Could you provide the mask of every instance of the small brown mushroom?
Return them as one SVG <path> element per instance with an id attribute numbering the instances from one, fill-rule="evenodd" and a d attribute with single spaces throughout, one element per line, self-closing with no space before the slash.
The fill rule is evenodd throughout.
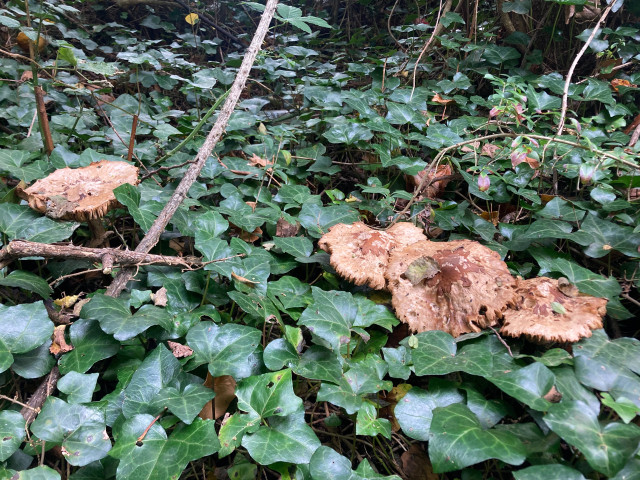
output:
<path id="1" fill-rule="evenodd" d="M 28 202 L 30 207 L 52 218 L 66 220 L 87 221 L 93 237 L 90 246 L 96 246 L 102 243 L 106 237 L 106 233 L 100 219 L 110 210 L 118 205 L 113 190 L 119 186 L 128 183 L 136 186 L 138 182 L 138 169 L 134 166 L 122 161 L 111 161 L 103 160 L 81 168 L 65 168 L 56 170 L 46 178 L 38 180 L 31 186 L 18 193 Z"/>
<path id="2" fill-rule="evenodd" d="M 390 256 L 386 277 L 392 296 L 392 304 L 399 319 L 408 324 L 412 331 L 442 330 L 456 336 L 495 325 L 508 305 L 513 305 L 515 298 L 515 281 L 498 253 L 476 242 L 467 239 L 447 242 L 420 241 L 393 251 Z"/>
<path id="3" fill-rule="evenodd" d="M 331 254 L 330 263 L 340 275 L 358 285 L 367 285 L 375 289 L 385 289 L 386 285 L 384 274 L 388 265 L 389 255 L 394 249 L 427 239 L 421 229 L 408 222 L 394 224 L 388 231 L 374 230 L 360 221 L 350 225 L 338 224 L 332 227 L 319 241 L 319 247 Z"/>
<path id="4" fill-rule="evenodd" d="M 502 334 L 513 337 L 526 336 L 536 341 L 549 342 L 565 342 L 572 343 L 592 335 L 592 330 L 602 328 L 602 318 L 606 313 L 607 299 L 583 295 L 573 295 L 571 291 L 566 288 L 566 283 L 554 279 L 543 277 L 539 277 L 526 280 L 518 279 L 516 294 L 516 307 L 504 312 L 504 323 L 501 330 Z"/>

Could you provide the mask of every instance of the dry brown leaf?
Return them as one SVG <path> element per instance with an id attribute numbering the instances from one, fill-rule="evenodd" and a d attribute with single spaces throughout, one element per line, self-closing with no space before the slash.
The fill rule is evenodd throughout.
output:
<path id="1" fill-rule="evenodd" d="M 86 298 L 80 300 L 76 302 L 73 308 L 73 314 L 77 317 L 79 317 L 83 306 L 90 301 L 90 298 Z"/>
<path id="2" fill-rule="evenodd" d="M 419 443 L 413 443 L 410 448 L 401 455 L 402 472 L 407 480 L 438 480 L 440 476 L 433 472 L 433 468 L 427 454 L 422 448 Z"/>
<path id="3" fill-rule="evenodd" d="M 493 159 L 501 148 L 497 145 L 489 143 L 485 143 L 482 147 L 481 151 L 481 155 L 486 156 L 492 159 Z"/>
<path id="4" fill-rule="evenodd" d="M 279 218 L 277 222 L 276 231 L 276 237 L 295 237 L 299 231 L 300 225 L 297 221 L 295 225 L 290 223 L 283 218 Z"/>
<path id="5" fill-rule="evenodd" d="M 242 283 L 252 287 L 259 284 L 260 282 L 253 281 L 239 275 L 234 272 L 231 273 L 232 278 Z"/>
<path id="6" fill-rule="evenodd" d="M 175 342 L 171 341 L 167 341 L 167 344 L 175 358 L 184 358 L 193 355 L 193 350 L 188 346 Z"/>
<path id="7" fill-rule="evenodd" d="M 498 253 L 476 242 L 467 239 L 447 242 L 422 241 L 393 251 L 389 259 L 389 266 L 385 274 L 392 297 L 392 304 L 399 319 L 408 324 L 412 331 L 442 330 L 456 337 L 467 332 L 475 332 L 497 323 L 506 307 L 515 301 L 515 281 Z M 407 276 L 407 271 L 416 259 L 429 257 L 439 265 L 439 271 L 431 276 L 427 275 L 421 282 L 414 284 Z"/>
<path id="8" fill-rule="evenodd" d="M 253 243 L 260 239 L 263 233 L 262 229 L 260 227 L 256 227 L 253 232 L 250 233 L 244 230 L 241 230 L 240 233 L 239 238 L 248 243 Z"/>
<path id="9" fill-rule="evenodd" d="M 225 375 L 223 376 L 215 377 L 213 383 L 213 388 L 216 395 L 214 399 L 215 411 L 215 419 L 219 418 L 224 415 L 229 405 L 235 397 L 235 392 L 236 382 L 231 375 Z"/>
<path id="10" fill-rule="evenodd" d="M 151 294 L 151 298 L 155 306 L 166 307 L 168 299 L 167 298 L 167 289 L 164 287 L 162 287 L 154 293 Z"/>
<path id="11" fill-rule="evenodd" d="M 254 154 L 248 159 L 247 163 L 249 166 L 256 167 L 265 168 L 265 167 L 273 165 L 275 163 L 271 160 L 264 159 Z M 272 167 L 266 170 L 268 171 L 272 171 Z"/>
<path id="12" fill-rule="evenodd" d="M 49 346 L 50 353 L 57 356 L 58 355 L 66 353 L 74 349 L 74 347 L 66 342 L 65 335 L 65 330 L 67 325 L 59 325 L 54 328 L 54 331 L 52 337 L 52 343 L 50 347 Z"/>
<path id="13" fill-rule="evenodd" d="M 546 400 L 552 403 L 558 403 L 560 402 L 562 398 L 562 394 L 556 389 L 555 385 L 551 387 L 551 389 L 542 397 Z"/>
<path id="14" fill-rule="evenodd" d="M 426 179 L 422 190 L 420 193 L 424 198 L 434 199 L 440 196 L 451 179 L 441 179 L 441 178 L 451 176 L 453 172 L 450 165 L 438 165 L 436 169 L 426 169 L 413 176 L 409 177 L 414 188 L 419 186 L 426 174 Z"/>
<path id="15" fill-rule="evenodd" d="M 203 407 L 200 412 L 198 416 L 205 420 L 214 420 L 213 398 L 207 402 Z M 203 385 L 208 388 L 214 390 L 214 379 L 208 371 Z"/>
<path id="16" fill-rule="evenodd" d="M 573 297 L 565 295 L 558 287 L 558 280 L 544 277 L 539 277 L 526 280 L 518 279 L 516 295 L 516 306 L 504 312 L 504 323 L 500 332 L 505 335 L 513 337 L 525 336 L 535 341 L 548 342 L 563 342 L 572 343 L 592 335 L 592 329 L 602 328 L 602 318 L 606 313 L 607 299 L 583 295 Z"/>
<path id="17" fill-rule="evenodd" d="M 432 97 L 431 101 L 438 103 L 442 105 L 448 105 L 456 102 L 454 99 L 446 99 L 442 97 L 439 93 L 437 93 Z"/>
<path id="18" fill-rule="evenodd" d="M 500 221 L 500 212 L 498 211 L 486 212 L 488 211 L 484 211 L 480 213 L 480 217 L 489 222 L 493 223 L 494 227 L 498 225 Z"/>

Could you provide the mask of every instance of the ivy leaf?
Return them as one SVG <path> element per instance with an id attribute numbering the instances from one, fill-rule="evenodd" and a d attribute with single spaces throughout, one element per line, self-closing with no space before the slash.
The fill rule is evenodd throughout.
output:
<path id="1" fill-rule="evenodd" d="M 313 244 L 307 237 L 275 237 L 273 241 L 277 248 L 281 249 L 284 252 L 296 257 L 309 257 L 313 251 Z"/>
<path id="2" fill-rule="evenodd" d="M 6 460 L 18 449 L 22 443 L 25 436 L 25 419 L 19 412 L 6 410 L 0 412 L 0 461 L 4 462 Z"/>
<path id="3" fill-rule="evenodd" d="M 43 161 L 32 161 L 38 156 L 33 153 L 23 150 L 14 150 L 2 149 L 0 152 L 0 172 L 6 174 L 23 181 L 28 184 L 37 179 L 43 178 L 48 172 L 50 167 Z"/>
<path id="4" fill-rule="evenodd" d="M 98 373 L 84 374 L 72 371 L 60 378 L 57 385 L 59 391 L 67 394 L 67 402 L 71 404 L 90 403 L 96 386 L 99 375 Z"/>
<path id="5" fill-rule="evenodd" d="M 314 345 L 307 349 L 302 355 L 297 365 L 294 369 L 295 373 L 306 378 L 327 381 L 338 384 L 341 380 L 342 374 L 342 366 L 340 361 L 334 352 L 324 347 Z"/>
<path id="6" fill-rule="evenodd" d="M 230 454 L 240 445 L 245 433 L 255 432 L 259 426 L 261 421 L 260 417 L 247 414 L 235 413 L 223 422 L 219 432 L 219 439 L 221 446 L 218 454 L 221 459 Z"/>
<path id="7" fill-rule="evenodd" d="M 117 479 L 122 480 L 146 480 L 178 478 L 189 462 L 217 452 L 220 446 L 215 430 L 214 421 L 197 419 L 190 425 L 178 425 L 169 437 L 165 431 L 158 423 L 154 423 L 138 447 L 138 438 L 152 422 L 154 417 L 150 415 L 136 415 L 125 422 L 122 426 L 122 431 L 110 455 L 120 460 L 117 471 Z"/>
<path id="8" fill-rule="evenodd" d="M 363 403 L 363 396 L 369 394 L 373 394 L 383 390 L 389 391 L 393 386 L 391 382 L 383 380 L 387 372 L 387 368 L 385 363 L 378 355 L 368 355 L 367 357 L 350 365 L 350 369 L 342 376 L 337 384 L 326 383 L 322 383 L 317 395 L 317 401 L 328 401 L 345 409 L 349 414 L 353 414 L 360 408 Z"/>
<path id="9" fill-rule="evenodd" d="M 509 432 L 492 429 L 486 430 L 482 429 L 479 421 L 466 405 L 458 403 L 435 409 L 433 415 L 429 445 L 429 455 L 435 473 L 442 473 L 461 469 L 488 459 L 495 458 L 511 465 L 519 465 L 523 463 L 526 457 L 524 447 L 517 437 Z"/>
<path id="10" fill-rule="evenodd" d="M 187 385 L 182 392 L 178 388 L 172 387 L 166 387 L 160 391 L 158 397 L 154 403 L 161 405 L 165 405 L 173 414 L 186 424 L 191 424 L 200 412 L 207 402 L 214 398 L 215 394 L 213 390 L 202 385 L 196 383 Z"/>
<path id="11" fill-rule="evenodd" d="M 622 338 L 614 340 L 609 340 L 604 330 L 596 330 L 590 338 L 581 340 L 573 349 L 576 376 L 581 383 L 597 390 L 611 393 L 616 400 L 620 397 L 625 397 L 631 400 L 640 408 L 640 377 L 636 374 L 640 373 L 640 340 L 629 338 Z"/>
<path id="12" fill-rule="evenodd" d="M 380 434 L 389 439 L 391 438 L 391 424 L 389 420 L 383 418 L 381 419 L 377 418 L 377 413 L 376 406 L 369 402 L 364 402 L 358 411 L 356 419 L 356 435 L 363 435 L 376 436 Z"/>
<path id="13" fill-rule="evenodd" d="M 334 144 L 340 144 L 351 145 L 359 141 L 369 141 L 373 136 L 373 132 L 364 126 L 354 122 L 349 122 L 335 125 L 322 135 L 331 143 Z"/>
<path id="14" fill-rule="evenodd" d="M 634 257 L 638 255 L 638 249 L 640 246 L 640 236 L 634 235 L 632 227 L 622 226 L 607 220 L 603 220 L 590 213 L 583 221 L 580 230 L 571 239 L 586 247 L 585 252 L 589 257 L 598 258 L 605 256 L 612 250 L 616 250 L 628 256 Z"/>
<path id="15" fill-rule="evenodd" d="M 297 323 L 306 326 L 317 337 L 323 340 L 335 351 L 339 351 L 341 345 L 348 343 L 350 339 L 351 328 L 357 320 L 358 310 L 357 304 L 349 292 L 325 291 L 316 287 L 312 287 L 314 303 L 305 309 Z"/>
<path id="16" fill-rule="evenodd" d="M 151 305 L 144 305 L 135 315 L 131 315 L 129 307 L 129 302 L 119 298 L 115 298 L 101 294 L 97 294 L 92 297 L 90 301 L 83 306 L 80 317 L 99 321 L 102 329 L 107 333 L 113 335 L 116 340 L 122 341 L 130 339 L 145 331 L 151 326 L 161 324 L 165 324 L 170 321 L 169 317 L 165 310 Z"/>
<path id="17" fill-rule="evenodd" d="M 621 470 L 634 453 L 640 440 L 640 427 L 633 424 L 627 425 L 615 422 L 601 425 L 596 414 L 579 401 L 568 401 L 557 404 L 552 404 L 544 418 L 546 424 L 565 441 L 582 452 L 591 467 L 609 477 L 613 476 Z"/>
<path id="18" fill-rule="evenodd" d="M 516 480 L 538 480 L 543 478 L 546 480 L 586 480 L 584 476 L 578 471 L 565 465 L 557 464 L 550 464 L 548 465 L 537 465 L 513 472 L 514 478 Z"/>
<path id="19" fill-rule="evenodd" d="M 542 411 L 546 411 L 550 405 L 549 401 L 543 398 L 549 391 L 554 384 L 555 378 L 552 372 L 541 363 L 536 362 L 523 368 L 509 370 L 504 373 L 497 371 L 491 376 L 485 377 L 504 392 L 529 406 L 535 410 Z"/>
<path id="20" fill-rule="evenodd" d="M 39 347 L 26 353 L 16 354 L 13 357 L 12 371 L 16 374 L 24 378 L 29 379 L 39 378 L 49 373 L 56 361 L 49 349 L 52 343 L 51 338 Z"/>
<path id="21" fill-rule="evenodd" d="M 247 364 L 251 356 L 259 346 L 261 338 L 261 332 L 255 328 L 236 324 L 226 324 L 219 326 L 212 322 L 201 322 L 190 329 L 186 336 L 187 343 L 194 351 L 197 360 L 203 363 L 208 363 L 209 373 L 214 377 L 225 375 L 230 375 L 237 379 L 243 378 L 246 374 L 248 369 Z"/>
<path id="22" fill-rule="evenodd" d="M 269 426 L 260 426 L 256 432 L 244 435 L 242 443 L 254 460 L 260 464 L 267 465 L 277 462 L 283 462 L 297 464 L 307 464 L 321 443 L 311 428 L 305 423 L 304 412 L 301 408 L 297 413 L 290 414 L 285 417 L 272 417 L 269 422 Z"/>
<path id="23" fill-rule="evenodd" d="M 9 306 L 0 305 L 0 316 L 3 322 L 3 326 L 0 330 L 0 348 L 3 352 L 0 363 L 0 371 L 6 370 L 13 362 L 13 354 L 28 352 L 40 346 L 47 341 L 53 332 L 53 325 L 42 302 Z"/>
<path id="24" fill-rule="evenodd" d="M 308 202 L 303 204 L 298 219 L 303 227 L 306 228 L 309 234 L 315 237 L 319 237 L 326 233 L 330 227 L 339 223 L 351 224 L 358 220 L 358 213 L 351 208 L 343 205 L 323 207 L 313 203 Z"/>
<path id="25" fill-rule="evenodd" d="M 74 349 L 61 357 L 59 361 L 59 368 L 61 373 L 65 374 L 71 371 L 75 371 L 83 374 L 97 362 L 115 355 L 120 349 L 120 343 L 102 331 L 98 322 L 93 320 L 79 319 L 72 324 L 70 328 L 70 339 Z"/>
<path id="26" fill-rule="evenodd" d="M 414 387 L 399 401 L 394 410 L 394 414 L 404 433 L 412 438 L 423 441 L 428 441 L 434 410 L 439 407 L 443 407 L 464 401 L 464 397 L 455 387 L 450 384 L 441 384 L 434 387 L 431 385 L 428 391 L 422 389 L 418 387 Z"/>
<path id="27" fill-rule="evenodd" d="M 363 460 L 356 471 L 351 470 L 351 461 L 334 450 L 326 446 L 321 446 L 316 450 L 309 463 L 309 469 L 313 480 L 372 480 L 374 479 L 401 480 L 397 475 L 385 476 L 375 473 L 366 459 Z"/>
<path id="28" fill-rule="evenodd" d="M 106 429 L 105 415 L 103 411 L 91 407 L 68 403 L 55 397 L 49 396 L 46 401 L 41 411 L 31 426 L 32 432 L 43 440 L 62 444 L 63 454 L 70 464 L 76 466 L 83 466 L 105 457 L 111 448 L 111 444 Z"/>
<path id="29" fill-rule="evenodd" d="M 60 480 L 61 476 L 58 472 L 46 466 L 39 466 L 34 468 L 18 472 L 10 478 L 13 480 Z"/>
<path id="30" fill-rule="evenodd" d="M 126 183 L 113 190 L 114 195 L 119 202 L 126 207 L 136 223 L 141 227 L 144 232 L 147 232 L 155 220 L 158 215 L 149 209 L 149 204 L 146 208 L 143 201 L 141 205 L 141 193 L 137 188 L 130 184 Z"/>
<path id="31" fill-rule="evenodd" d="M 5 277 L 0 279 L 0 285 L 10 287 L 15 287 L 34 292 L 44 299 L 48 299 L 50 297 L 52 290 L 46 280 L 39 276 L 29 272 L 18 270 L 14 270 Z"/>
<path id="32" fill-rule="evenodd" d="M 294 394 L 293 389 L 291 370 L 287 369 L 281 371 L 252 376 L 241 381 L 236 387 L 236 393 L 239 409 L 249 413 L 253 417 L 265 419 L 274 415 L 279 416 L 286 416 L 302 409 L 302 400 Z"/>
<path id="33" fill-rule="evenodd" d="M 452 336 L 445 332 L 434 330 L 420 333 L 414 336 L 418 342 L 418 347 L 412 350 L 412 358 L 416 375 L 443 375 L 458 371 L 463 371 L 473 375 L 490 376 L 492 372 L 493 359 L 490 351 L 483 344 L 469 344 L 464 346 L 458 351 L 456 343 Z"/>
<path id="34" fill-rule="evenodd" d="M 18 238 L 41 243 L 53 243 L 65 240 L 70 237 L 79 224 L 71 222 L 55 221 L 47 217 L 41 215 L 24 205 L 18 205 L 7 203 L 0 203 L 0 231 L 4 232 L 11 240 Z"/>

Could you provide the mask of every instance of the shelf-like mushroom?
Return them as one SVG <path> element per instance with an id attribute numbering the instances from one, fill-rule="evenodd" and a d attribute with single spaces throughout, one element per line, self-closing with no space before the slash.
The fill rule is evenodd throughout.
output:
<path id="1" fill-rule="evenodd" d="M 388 287 L 392 294 L 392 304 L 399 319 L 407 323 L 412 331 L 442 330 L 456 336 L 495 325 L 509 305 L 513 305 L 515 298 L 515 280 L 498 253 L 476 242 L 468 240 L 457 240 L 448 242 L 421 241 L 393 251 L 390 256 L 386 277 Z"/>
<path id="2" fill-rule="evenodd" d="M 394 249 L 427 239 L 421 229 L 410 223 L 398 223 L 385 231 L 372 229 L 360 221 L 350 225 L 340 224 L 333 226 L 318 242 L 319 247 L 331 254 L 330 261 L 337 273 L 358 285 L 367 285 L 375 289 L 385 289 L 385 279 L 384 274 L 388 265 L 389 255 Z"/>
<path id="3" fill-rule="evenodd" d="M 95 246 L 103 242 L 106 237 L 106 233 L 100 219 L 110 210 L 118 205 L 113 190 L 119 186 L 128 183 L 136 186 L 138 182 L 138 169 L 134 166 L 122 161 L 110 161 L 102 160 L 85 167 L 73 169 L 69 168 L 58 169 L 47 177 L 36 181 L 33 185 L 18 193 L 28 202 L 30 207 L 52 218 L 66 220 L 87 221 L 93 236 L 91 243 Z"/>
<path id="4" fill-rule="evenodd" d="M 602 319 L 606 312 L 607 299 L 578 294 L 577 289 L 570 289 L 566 287 L 566 281 L 559 283 L 559 280 L 543 277 L 521 280 L 517 280 L 516 300 L 516 307 L 508 310 L 504 313 L 504 323 L 501 330 L 502 334 L 513 337 L 525 336 L 535 341 L 550 342 L 564 342 L 571 343 L 576 342 L 582 338 L 590 337 L 593 329 L 603 328 Z"/>

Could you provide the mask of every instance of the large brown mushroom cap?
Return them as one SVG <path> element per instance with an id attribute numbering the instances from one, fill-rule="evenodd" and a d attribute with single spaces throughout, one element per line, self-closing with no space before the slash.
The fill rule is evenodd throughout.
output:
<path id="1" fill-rule="evenodd" d="M 47 177 L 37 181 L 27 189 L 23 190 L 21 194 L 28 202 L 31 208 L 57 219 L 85 221 L 103 217 L 108 211 L 118 205 L 113 190 L 119 186 L 128 183 L 136 186 L 138 182 L 138 169 L 134 166 L 122 161 L 111 161 L 103 160 L 84 167 L 75 169 L 69 168 L 58 169 Z"/>
<path id="2" fill-rule="evenodd" d="M 398 248 L 391 253 L 386 276 L 392 296 L 392 304 L 399 319 L 407 323 L 413 331 L 442 330 L 456 336 L 496 324 L 502 313 L 515 299 L 515 281 L 498 253 L 476 242 L 467 239 L 447 242 L 422 241 L 403 248 Z"/>
<path id="3" fill-rule="evenodd" d="M 373 230 L 360 221 L 350 225 L 338 224 L 332 227 L 318 242 L 319 247 L 331 254 L 330 262 L 338 274 L 358 285 L 367 285 L 375 289 L 384 289 L 386 284 L 384 274 L 388 265 L 389 254 L 396 248 L 427 239 L 421 229 L 409 223 L 397 223 L 387 231 Z"/>
<path id="4" fill-rule="evenodd" d="M 507 310 L 504 314 L 504 324 L 501 330 L 503 334 L 514 337 L 525 336 L 538 341 L 568 342 L 572 343 L 592 335 L 591 330 L 602 328 L 602 318 L 606 313 L 607 299 L 583 295 L 566 288 L 559 284 L 558 280 L 544 277 L 539 277 L 526 280 L 518 279 L 517 284 L 516 299 L 516 308 Z"/>

